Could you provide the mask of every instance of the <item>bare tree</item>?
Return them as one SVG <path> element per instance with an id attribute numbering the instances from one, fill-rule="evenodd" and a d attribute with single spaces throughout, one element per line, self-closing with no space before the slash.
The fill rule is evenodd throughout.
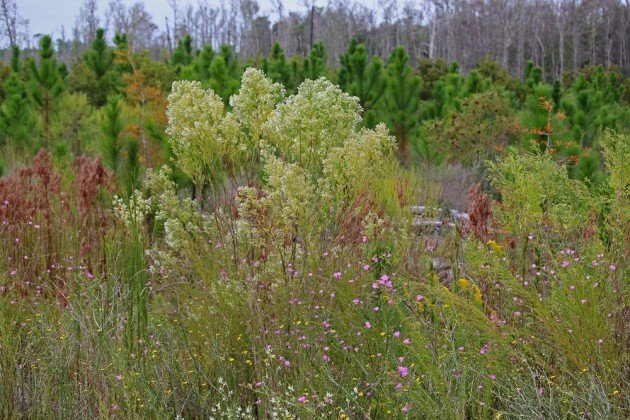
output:
<path id="1" fill-rule="evenodd" d="M 152 17 L 146 9 L 143 2 L 137 2 L 127 8 L 121 0 L 113 0 L 109 5 L 107 15 L 107 21 L 112 27 L 114 33 L 126 33 L 130 50 L 139 50 L 146 49 L 156 46 L 152 43 L 156 38 L 156 34 L 158 27 L 153 22 Z"/>
<path id="2" fill-rule="evenodd" d="M 97 30 L 100 24 L 100 19 L 97 13 L 98 9 L 96 0 L 85 0 L 81 6 L 77 17 L 75 20 L 75 26 L 73 31 L 75 36 L 75 41 L 84 45 L 90 45 L 94 39 Z"/>
<path id="3" fill-rule="evenodd" d="M 4 37 L 8 38 L 10 47 L 18 44 L 18 24 L 20 20 L 17 9 L 17 5 L 15 0 L 0 0 L 0 34 Z"/>
<path id="4" fill-rule="evenodd" d="M 462 71 L 467 72 L 487 57 L 496 60 L 513 74 L 522 76 L 526 60 L 533 59 L 549 78 L 556 78 L 585 64 L 601 64 L 609 68 L 615 65 L 630 73 L 630 0 L 442 0 L 408 1 L 402 6 L 401 0 L 376 0 L 376 8 L 370 9 L 357 0 L 300 0 L 301 10 L 288 11 L 282 0 L 271 0 L 272 16 L 262 14 L 257 0 L 201 0 L 196 3 L 168 0 L 173 15 L 166 22 L 166 30 L 160 33 L 141 2 L 127 6 L 125 0 L 112 0 L 107 10 L 107 26 L 117 32 L 126 32 L 130 46 L 135 49 L 172 50 L 178 39 L 191 34 L 196 50 L 208 44 L 216 49 L 222 44 L 230 44 L 241 58 L 267 55 L 273 42 L 278 42 L 289 56 L 306 56 L 315 42 L 323 42 L 329 66 L 337 66 L 341 55 L 352 37 L 357 37 L 371 53 L 387 58 L 395 46 L 403 45 L 414 62 L 420 56 L 458 62 Z M 77 39 L 87 42 L 98 23 L 95 0 L 85 0 L 77 22 Z M 0 22 L 3 35 L 12 43 L 16 43 L 16 0 L 0 0 Z"/>

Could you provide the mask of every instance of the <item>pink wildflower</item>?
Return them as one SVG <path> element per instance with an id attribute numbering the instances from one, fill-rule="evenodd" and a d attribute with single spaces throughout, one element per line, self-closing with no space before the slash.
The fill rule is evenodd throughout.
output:
<path id="1" fill-rule="evenodd" d="M 397 370 L 401 377 L 406 377 L 409 373 L 409 371 L 407 367 L 403 366 L 398 366 Z"/>

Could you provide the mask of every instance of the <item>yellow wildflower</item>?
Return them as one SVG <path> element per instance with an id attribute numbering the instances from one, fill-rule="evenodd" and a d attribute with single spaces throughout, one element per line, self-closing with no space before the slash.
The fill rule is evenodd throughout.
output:
<path id="1" fill-rule="evenodd" d="M 503 248 L 495 241 L 493 240 L 491 240 L 487 242 L 487 245 L 489 245 L 495 253 L 499 253 L 501 252 Z"/>
<path id="2" fill-rule="evenodd" d="M 474 293 L 474 299 L 476 303 L 481 304 L 482 302 L 482 295 L 481 291 L 479 287 L 475 285 L 473 285 Z"/>

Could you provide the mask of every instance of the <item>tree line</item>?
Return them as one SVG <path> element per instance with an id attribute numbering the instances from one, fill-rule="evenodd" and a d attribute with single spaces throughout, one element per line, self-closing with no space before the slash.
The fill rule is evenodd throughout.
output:
<path id="1" fill-rule="evenodd" d="M 217 49 L 222 45 L 230 45 L 240 59 L 268 56 L 277 41 L 289 56 L 307 57 L 320 41 L 329 54 L 326 58 L 328 66 L 339 67 L 339 58 L 352 38 L 357 38 L 371 54 L 386 59 L 396 46 L 404 46 L 412 61 L 425 58 L 458 62 L 462 71 L 468 71 L 485 59 L 496 60 L 513 75 L 523 78 L 526 61 L 531 60 L 543 70 L 543 77 L 548 80 L 560 78 L 565 72 L 578 69 L 585 65 L 602 65 L 606 68 L 619 67 L 625 73 L 630 72 L 630 3 L 622 0 L 479 0 L 431 0 L 402 4 L 395 0 L 377 0 L 375 8 L 366 7 L 360 2 L 345 0 L 328 0 L 325 5 L 313 0 L 305 0 L 300 10 L 287 10 L 282 0 L 273 0 L 273 11 L 263 11 L 256 0 L 222 0 L 217 4 L 203 0 L 193 4 L 175 0 L 169 0 L 171 12 L 164 22 L 157 22 L 141 1 L 127 5 L 121 0 L 111 0 L 101 17 L 95 0 L 84 0 L 70 35 L 63 30 L 56 43 L 60 59 L 67 63 L 90 45 L 99 26 L 103 26 L 108 34 L 125 33 L 129 47 L 134 51 L 149 49 L 155 59 L 172 57 L 180 40 L 191 34 L 194 50 L 200 50 L 208 44 Z M 33 46 L 23 19 L 19 15 L 15 0 L 1 0 L 0 5 L 0 29 L 5 45 Z"/>
<path id="2" fill-rule="evenodd" d="M 97 28 L 91 46 L 77 57 L 70 67 L 60 60 L 50 36 L 42 36 L 36 57 L 28 57 L 15 45 L 8 66 L 0 65 L 0 144 L 7 152 L 6 157 L 29 155 L 42 146 L 59 154 L 79 155 L 88 149 L 100 154 L 111 169 L 130 171 L 125 176 L 135 180 L 142 160 L 147 167 L 168 159 L 168 143 L 164 130 L 166 122 L 166 98 L 174 80 L 193 80 L 214 91 L 229 108 L 230 97 L 238 92 L 243 71 L 248 67 L 260 68 L 275 82 L 282 83 L 290 94 L 295 94 L 304 80 L 325 77 L 337 84 L 345 92 L 358 98 L 364 127 L 371 128 L 384 121 L 397 142 L 399 159 L 407 165 L 414 159 L 435 163 L 449 161 L 473 166 L 513 145 L 528 146 L 533 141 L 576 167 L 575 176 L 596 179 L 600 160 L 597 150 L 597 138 L 605 127 L 624 132 L 630 130 L 630 80 L 617 69 L 605 70 L 603 66 L 586 66 L 575 72 L 566 72 L 561 79 L 546 83 L 543 69 L 530 60 L 523 66 L 523 80 L 510 75 L 499 62 L 486 59 L 465 74 L 458 62 L 424 58 L 414 60 L 404 46 L 396 46 L 385 60 L 356 38 L 352 38 L 340 56 L 337 69 L 328 65 L 330 55 L 323 42 L 317 42 L 306 57 L 289 57 L 279 43 L 275 42 L 267 56 L 242 60 L 230 45 L 224 44 L 215 50 L 210 44 L 196 50 L 194 38 L 188 35 L 179 40 L 169 60 L 154 60 L 149 50 L 132 50 L 127 34 L 115 34 L 113 48 L 107 45 L 105 28 Z"/>

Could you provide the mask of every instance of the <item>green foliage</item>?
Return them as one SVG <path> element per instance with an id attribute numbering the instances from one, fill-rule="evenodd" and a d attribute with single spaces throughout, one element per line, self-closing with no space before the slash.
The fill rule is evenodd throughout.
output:
<path id="1" fill-rule="evenodd" d="M 619 253 L 615 256 L 621 267 L 624 260 L 630 256 L 630 251 L 627 246 L 630 235 L 630 168 L 628 164 L 630 157 L 630 134 L 615 133 L 611 130 L 606 130 L 601 139 L 601 143 L 608 173 L 608 184 L 611 188 L 610 205 L 610 212 L 608 218 L 608 230 L 614 241 L 613 248 Z M 628 293 L 626 281 L 624 292 Z"/>
<path id="2" fill-rule="evenodd" d="M 192 38 L 190 35 L 186 35 L 185 37 L 179 40 L 177 46 L 173 52 L 172 63 L 176 68 L 180 68 L 191 64 L 193 60 L 192 45 Z"/>
<path id="3" fill-rule="evenodd" d="M 129 59 L 129 54 L 128 43 L 126 34 L 115 33 L 113 41 L 115 46 L 113 53 L 112 78 L 112 83 L 115 88 L 116 92 L 121 93 L 124 84 L 123 79 L 123 74 L 133 72 L 133 68 Z"/>
<path id="4" fill-rule="evenodd" d="M 41 122 L 44 140 L 46 145 L 51 141 L 51 122 L 56 100 L 64 89 L 63 80 L 59 72 L 59 68 L 55 58 L 50 36 L 45 35 L 40 39 L 39 64 L 34 60 L 29 60 L 28 65 L 30 73 L 31 79 L 28 86 L 30 96 L 41 114 Z"/>
<path id="5" fill-rule="evenodd" d="M 495 213 L 495 217 L 507 232 L 516 237 L 529 234 L 542 238 L 547 238 L 553 235 L 574 239 L 579 236 L 588 228 L 592 213 L 597 206 L 597 198 L 592 195 L 581 182 L 569 179 L 567 169 L 556 164 L 548 154 L 533 153 L 519 155 L 511 151 L 501 162 L 491 165 L 492 183 L 501 195 L 502 207 Z M 555 227 L 553 233 L 547 229 L 550 224 Z"/>
<path id="6" fill-rule="evenodd" d="M 98 136 L 98 129 L 94 112 L 88 100 L 87 94 L 79 93 L 65 93 L 59 97 L 52 123 L 51 131 L 54 139 L 59 143 L 69 144 L 69 148 L 75 156 L 80 156 L 84 150 L 84 146 Z"/>
<path id="7" fill-rule="evenodd" d="M 82 61 L 74 64 L 66 80 L 67 90 L 74 93 L 82 93 L 87 95 L 93 105 L 101 106 L 92 101 L 99 100 L 99 95 L 101 94 L 101 90 L 99 86 L 99 82 L 94 72 L 90 68 L 86 62 Z"/>
<path id="8" fill-rule="evenodd" d="M 416 135 L 416 130 L 419 120 L 419 97 L 422 84 L 421 78 L 415 74 L 409 63 L 409 57 L 403 47 L 396 47 L 389 58 L 386 69 L 387 79 L 387 89 L 383 99 L 383 105 L 384 117 L 392 133 L 395 137 L 398 145 L 398 153 L 401 160 L 406 163 L 409 159 L 409 144 Z"/>
<path id="9" fill-rule="evenodd" d="M 32 146 L 32 140 L 37 134 L 37 122 L 33 113 L 27 93 L 26 85 L 21 79 L 18 73 L 12 71 L 4 83 L 4 88 L 6 97 L 1 106 L 0 111 L 0 134 L 2 147 L 12 147 L 18 149 L 29 150 Z"/>
<path id="10" fill-rule="evenodd" d="M 559 108 L 560 104 L 560 99 L 562 94 L 561 89 L 561 82 L 558 80 L 556 80 L 553 85 L 552 98 L 554 104 L 554 108 L 557 110 Z"/>
<path id="11" fill-rule="evenodd" d="M 451 162 L 472 165 L 486 160 L 500 153 L 509 145 L 514 145 L 520 134 L 517 123 L 511 112 L 508 102 L 498 92 L 489 92 L 474 95 L 462 101 L 460 112 L 452 110 L 445 118 L 426 121 L 423 127 L 422 139 L 417 146 L 422 157 L 426 160 L 433 161 L 446 159 Z M 431 155 L 430 151 L 438 156 Z"/>
<path id="12" fill-rule="evenodd" d="M 338 80 L 339 86 L 346 92 L 359 98 L 359 103 L 363 110 L 363 117 L 365 126 L 370 127 L 374 127 L 378 120 L 378 105 L 386 89 L 386 84 L 382 62 L 379 57 L 373 57 L 370 63 L 368 57 L 364 44 L 360 44 L 353 38 L 345 54 L 340 57 L 341 67 L 339 71 Z"/>
<path id="13" fill-rule="evenodd" d="M 468 80 L 455 71 L 450 71 L 433 84 L 431 99 L 425 103 L 422 109 L 422 114 L 425 119 L 441 118 L 445 118 L 450 111 L 457 111 L 461 110 L 461 100 L 474 93 L 483 89 L 482 82 L 479 73 L 475 72 Z"/>
<path id="14" fill-rule="evenodd" d="M 212 62 L 215 56 L 215 52 L 211 45 L 206 45 L 201 49 L 193 60 L 193 66 L 198 79 L 199 80 L 205 83 L 210 79 L 211 75 L 210 70 Z"/>
<path id="15" fill-rule="evenodd" d="M 113 56 L 106 44 L 105 33 L 104 28 L 98 28 L 96 35 L 90 50 L 85 54 L 84 59 L 87 65 L 96 78 L 97 88 L 96 92 L 90 97 L 91 102 L 97 106 L 101 106 L 105 104 L 107 100 L 107 96 L 110 92 L 111 86 L 111 77 L 109 73 L 112 67 L 113 61 Z"/>
<path id="16" fill-rule="evenodd" d="M 19 73 L 20 71 L 20 50 L 18 46 L 12 46 L 11 49 L 11 57 L 9 66 L 10 70 L 14 72 L 15 73 Z"/>
<path id="17" fill-rule="evenodd" d="M 524 72 L 524 77 L 526 86 L 530 89 L 534 88 L 537 85 L 543 82 L 543 77 L 542 79 L 543 74 L 541 68 L 535 65 L 533 61 L 529 60 L 526 65 Z"/>
<path id="18" fill-rule="evenodd" d="M 121 118 L 121 109 L 118 98 L 114 96 L 110 96 L 106 105 L 102 110 L 101 128 L 103 135 L 102 151 L 101 151 L 105 165 L 113 171 L 117 171 L 120 167 L 122 153 L 124 145 L 121 135 L 123 130 L 123 122 Z"/>
<path id="19" fill-rule="evenodd" d="M 230 47 L 223 45 L 219 54 L 214 57 L 211 64 L 210 69 L 211 78 L 207 85 L 216 92 L 222 99 L 226 105 L 229 101 L 229 97 L 238 90 L 239 82 L 239 77 L 236 60 Z"/>
<path id="20" fill-rule="evenodd" d="M 421 77 L 423 81 L 420 97 L 424 101 L 431 99 L 433 84 L 446 75 L 449 71 L 447 62 L 442 59 L 433 60 L 426 58 L 420 58 L 417 66 L 418 70 L 418 73 Z"/>
<path id="21" fill-rule="evenodd" d="M 266 62 L 266 68 L 263 69 L 270 79 L 285 86 L 288 92 L 292 92 L 296 87 L 289 63 L 287 63 L 286 57 L 284 51 L 278 42 L 274 42 L 269 57 Z"/>
<path id="22" fill-rule="evenodd" d="M 301 80 L 309 79 L 314 80 L 327 75 L 326 58 L 325 48 L 323 42 L 319 42 L 314 44 L 310 52 L 309 56 L 304 59 L 303 64 Z"/>

